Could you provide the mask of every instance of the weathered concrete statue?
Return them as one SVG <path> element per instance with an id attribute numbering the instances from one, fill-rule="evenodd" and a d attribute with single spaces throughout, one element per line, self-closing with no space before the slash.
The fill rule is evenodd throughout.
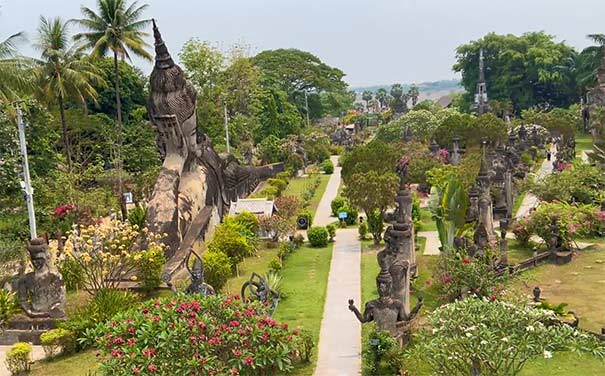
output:
<path id="1" fill-rule="evenodd" d="M 402 302 L 391 297 L 393 279 L 388 271 L 382 270 L 376 280 L 379 299 L 373 300 L 366 303 L 363 315 L 354 304 L 352 299 L 349 300 L 349 308 L 356 316 L 361 323 L 365 323 L 373 321 L 375 322 L 379 330 L 387 331 L 398 340 L 406 333 L 402 328 L 402 324 L 411 321 L 416 315 L 420 309 L 423 303 L 421 296 L 418 303 L 411 312 L 406 312 L 405 306 Z"/>
<path id="2" fill-rule="evenodd" d="M 61 318 L 65 316 L 64 310 L 65 302 L 65 288 L 64 283 L 60 275 L 50 271 L 49 266 L 49 259 L 48 246 L 43 238 L 32 239 L 27 249 L 30 255 L 31 261 L 34 271 L 26 274 L 21 277 L 17 283 L 18 296 L 21 307 L 26 314 L 32 318 Z"/>
<path id="3" fill-rule="evenodd" d="M 168 234 L 164 241 L 168 247 L 166 255 L 168 259 L 165 269 L 165 280 L 177 271 L 182 270 L 190 249 L 196 241 L 204 239 L 228 210 L 230 203 L 250 193 L 260 181 L 274 175 L 274 166 L 255 168 L 241 166 L 232 155 L 220 156 L 214 151 L 211 140 L 198 131 L 196 112 L 196 90 L 186 79 L 184 72 L 172 59 L 154 21 L 153 26 L 156 56 L 155 65 L 150 77 L 150 97 L 148 101 L 148 110 L 151 121 L 158 132 L 158 146 L 164 161 L 148 206 L 147 226 L 154 232 Z"/>
<path id="4" fill-rule="evenodd" d="M 203 264 L 200 257 L 195 253 L 196 258 L 192 269 L 188 267 L 189 261 L 187 261 L 186 266 L 189 272 L 191 279 L 190 285 L 186 288 L 185 293 L 188 294 L 200 294 L 204 296 L 208 296 L 215 295 L 216 293 L 213 287 L 208 284 L 204 282 L 204 269 Z"/>

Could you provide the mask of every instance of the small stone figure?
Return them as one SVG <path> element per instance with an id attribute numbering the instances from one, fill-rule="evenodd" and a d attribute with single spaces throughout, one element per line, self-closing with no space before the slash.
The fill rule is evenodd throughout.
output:
<path id="1" fill-rule="evenodd" d="M 533 289 L 533 293 L 534 299 L 533 297 L 533 302 L 538 303 L 542 301 L 543 300 L 540 296 L 541 294 L 541 290 L 539 286 L 537 286 Z"/>
<path id="2" fill-rule="evenodd" d="M 349 310 L 353 312 L 361 323 L 365 323 L 375 321 L 378 329 L 384 331 L 388 331 L 395 339 L 400 339 L 405 334 L 401 329 L 400 323 L 410 322 L 416 316 L 423 304 L 423 300 L 421 296 L 418 303 L 410 313 L 406 313 L 404 305 L 401 301 L 391 298 L 392 284 L 392 278 L 388 271 L 381 271 L 376 280 L 379 299 L 369 301 L 366 305 L 363 314 L 356 308 L 352 299 L 348 301 Z"/>
<path id="3" fill-rule="evenodd" d="M 278 305 L 280 294 L 276 291 L 271 289 L 266 279 L 258 274 L 253 272 L 249 280 L 242 285 L 241 292 L 242 299 L 247 300 L 257 300 L 265 304 L 270 304 L 270 315 L 274 312 Z"/>
<path id="4" fill-rule="evenodd" d="M 42 318 L 46 317 L 55 318 L 61 318 L 65 316 L 64 310 L 65 302 L 65 288 L 64 283 L 60 275 L 50 271 L 49 266 L 49 259 L 48 246 L 44 238 L 32 239 L 27 248 L 30 255 L 31 261 L 34 271 L 26 274 L 20 278 L 17 283 L 18 291 L 18 296 L 21 307 L 27 315 L 32 318 Z"/>
<path id="5" fill-rule="evenodd" d="M 186 288 L 185 293 L 188 294 L 200 294 L 203 296 L 208 296 L 215 295 L 216 293 L 213 287 L 208 284 L 204 282 L 204 269 L 203 264 L 201 259 L 198 254 L 192 251 L 187 259 L 187 263 L 186 267 L 191 277 L 191 281 L 190 285 Z M 189 267 L 189 259 L 192 253 L 197 257 L 191 270 Z"/>

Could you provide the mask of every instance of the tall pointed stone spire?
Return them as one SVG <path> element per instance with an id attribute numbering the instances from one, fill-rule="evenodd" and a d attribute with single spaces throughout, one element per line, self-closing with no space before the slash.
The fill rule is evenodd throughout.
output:
<path id="1" fill-rule="evenodd" d="M 489 109 L 486 84 L 485 80 L 484 63 L 483 49 L 480 49 L 479 60 L 479 80 L 477 84 L 477 88 L 475 96 L 474 109 L 478 115 L 481 115 L 488 112 Z"/>
<path id="2" fill-rule="evenodd" d="M 154 42 L 156 56 L 155 57 L 155 64 L 156 68 L 161 69 L 166 69 L 170 68 L 175 65 L 175 64 L 163 40 L 159 30 L 156 24 L 155 19 L 152 19 L 153 26 Z"/>

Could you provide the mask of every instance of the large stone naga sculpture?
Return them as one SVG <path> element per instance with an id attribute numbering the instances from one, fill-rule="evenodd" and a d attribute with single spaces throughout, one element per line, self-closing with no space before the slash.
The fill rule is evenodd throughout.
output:
<path id="1" fill-rule="evenodd" d="M 155 42 L 155 65 L 150 77 L 150 97 L 148 103 L 148 110 L 151 121 L 157 132 L 159 149 L 163 159 L 163 165 L 155 185 L 151 199 L 148 203 L 147 226 L 154 232 L 168 234 L 164 241 L 167 246 L 165 277 L 169 277 L 182 268 L 194 243 L 205 238 L 209 231 L 220 221 L 232 202 L 252 192 L 260 180 L 273 176 L 277 169 L 273 166 L 266 166 L 257 168 L 241 166 L 232 155 L 221 156 L 213 149 L 212 142 L 198 130 L 196 114 L 196 91 L 192 84 L 186 80 L 184 72 L 173 60 L 163 40 L 154 20 L 153 27 Z"/>

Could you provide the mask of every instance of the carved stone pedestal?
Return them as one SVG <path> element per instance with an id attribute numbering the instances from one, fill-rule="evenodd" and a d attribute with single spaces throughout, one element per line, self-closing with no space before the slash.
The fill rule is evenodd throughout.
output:
<path id="1" fill-rule="evenodd" d="M 0 345 L 11 345 L 18 342 L 28 342 L 36 345 L 40 345 L 40 335 L 49 330 L 57 328 L 57 324 L 63 320 L 61 319 L 45 318 L 33 318 L 23 315 L 18 315 L 9 321 L 7 329 L 1 332 L 0 333 Z"/>

